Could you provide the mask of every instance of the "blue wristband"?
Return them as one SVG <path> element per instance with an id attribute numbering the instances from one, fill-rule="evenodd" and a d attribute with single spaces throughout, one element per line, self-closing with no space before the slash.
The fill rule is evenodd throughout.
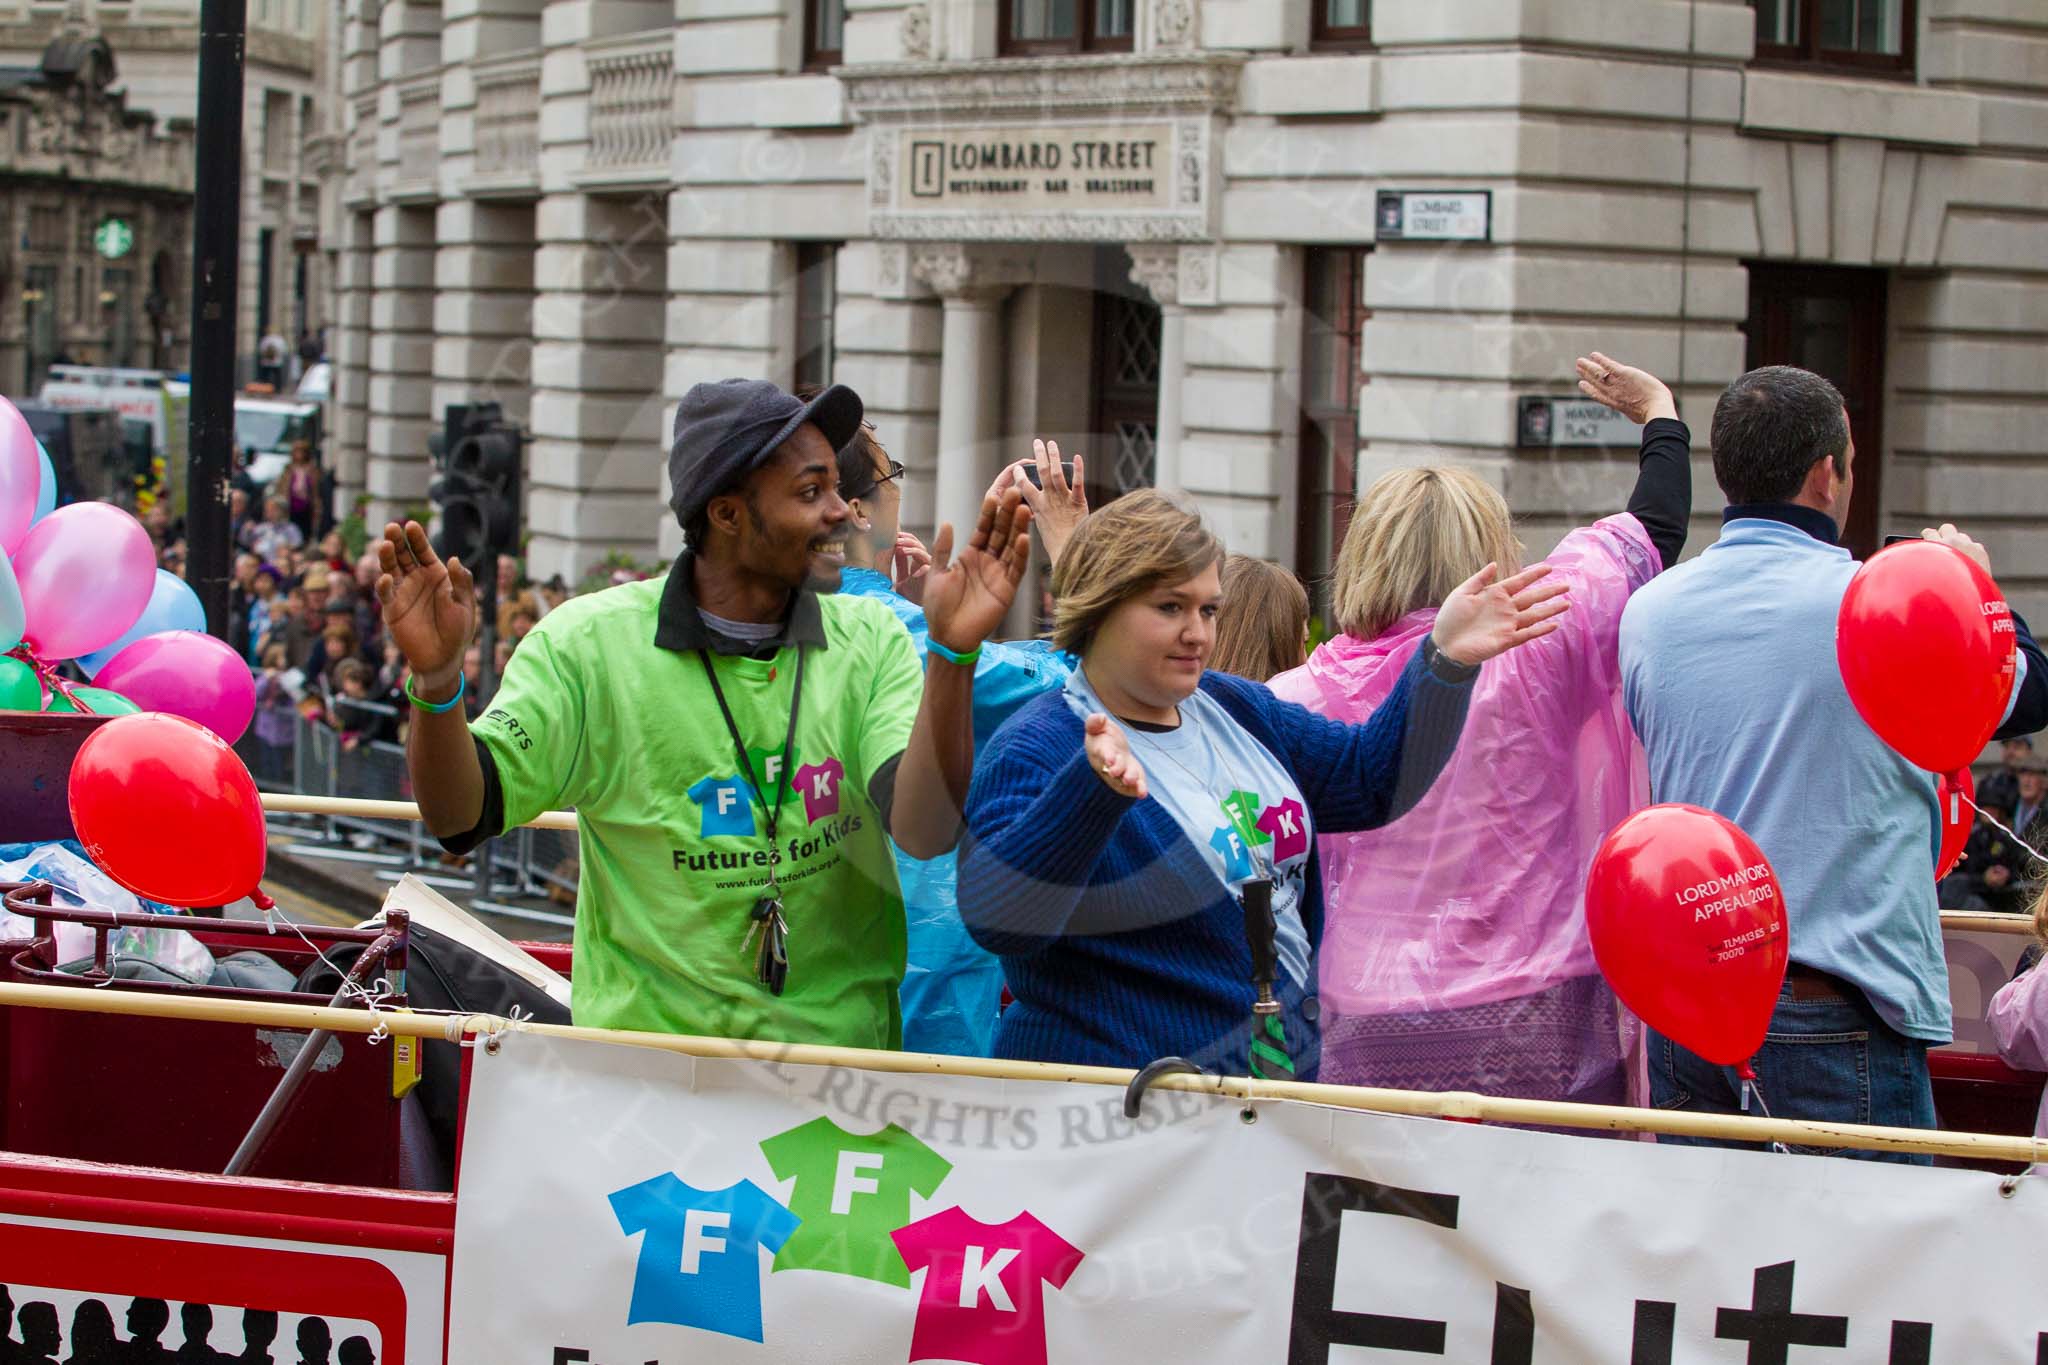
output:
<path id="1" fill-rule="evenodd" d="M 461 703 L 466 691 L 466 675 L 458 673 L 458 690 L 447 702 L 437 704 L 428 702 L 418 696 L 413 689 L 413 678 L 409 676 L 406 681 L 405 692 L 412 705 L 419 710 L 432 714 L 442 714 L 451 711 Z"/>
<path id="2" fill-rule="evenodd" d="M 972 666 L 979 658 L 982 646 L 978 643 L 973 649 L 962 652 L 955 652 L 928 635 L 927 640 L 927 649 L 932 655 L 958 666 Z"/>

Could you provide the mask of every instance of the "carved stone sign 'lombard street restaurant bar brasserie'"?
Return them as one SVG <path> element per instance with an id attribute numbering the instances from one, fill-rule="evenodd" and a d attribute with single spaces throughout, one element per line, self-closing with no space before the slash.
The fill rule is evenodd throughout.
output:
<path id="1" fill-rule="evenodd" d="M 1213 235 L 1215 120 L 1234 95 L 1238 61 L 1203 57 L 1129 58 L 1056 64 L 1019 61 L 938 68 L 907 64 L 844 77 L 855 116 L 870 124 L 869 206 L 876 237 L 929 240 L 1201 241 Z"/>

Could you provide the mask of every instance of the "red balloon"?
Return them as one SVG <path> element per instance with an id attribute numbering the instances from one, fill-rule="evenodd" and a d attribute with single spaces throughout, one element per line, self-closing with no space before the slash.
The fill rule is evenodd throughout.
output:
<path id="1" fill-rule="evenodd" d="M 1786 971 L 1789 935 L 1782 890 L 1765 856 L 1739 827 L 1716 813 L 1689 805 L 1665 804 L 1646 807 L 1615 828 L 1603 843 L 1591 864 L 1586 895 L 1586 923 L 1600 970 L 1621 1000 L 1649 1026 L 1712 1063 L 1740 1066 L 1762 1047 Z"/>
<path id="2" fill-rule="evenodd" d="M 118 884 L 146 899 L 184 908 L 226 905 L 248 894 L 262 907 L 269 904 L 258 888 L 268 858 L 266 828 L 258 791 L 245 765 L 231 748 L 206 727 L 170 713 L 142 713 L 118 717 L 102 725 L 79 746 L 69 777 L 69 810 L 76 834 L 91 859 Z"/>
<path id="3" fill-rule="evenodd" d="M 1937 780 L 1941 840 L 1935 875 L 1937 881 L 1946 876 L 1960 861 L 1974 822 L 1976 790 L 1972 771 L 1966 767 L 1942 776 Z"/>
<path id="4" fill-rule="evenodd" d="M 1837 656 L 1845 686 L 1860 715 L 1879 736 L 1915 765 L 1936 773 L 1950 773 L 1975 761 L 2004 715 L 2016 672 L 2016 637 L 2010 608 L 1992 577 L 1960 551 L 1934 542 L 1912 541 L 1885 548 L 1857 570 L 1840 606 L 1837 625 Z"/>

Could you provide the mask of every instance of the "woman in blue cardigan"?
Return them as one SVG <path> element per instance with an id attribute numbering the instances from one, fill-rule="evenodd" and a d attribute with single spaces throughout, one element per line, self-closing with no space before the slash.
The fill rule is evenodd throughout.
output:
<path id="1" fill-rule="evenodd" d="M 1399 817 L 1425 793 L 1455 746 L 1480 662 L 1556 629 L 1565 586 L 1541 583 L 1542 564 L 1501 582 L 1490 564 L 1443 603 L 1430 639 L 1369 723 L 1353 727 L 1319 717 L 1240 678 L 1203 671 L 1214 640 L 1223 547 L 1196 516 L 1159 492 L 1143 491 L 1121 498 L 1085 520 L 1055 569 L 1055 645 L 1082 658 L 1065 688 L 1027 703 L 994 737 L 975 767 L 959 874 L 958 904 L 970 933 L 1001 958 L 1015 1002 L 997 1026 L 997 1056 L 1133 1068 L 1176 1053 L 1211 1068 L 1242 1073 L 1254 990 L 1239 893 L 1249 880 L 1273 881 L 1280 971 L 1276 987 L 1300 1075 L 1312 1076 L 1318 1047 L 1313 959 L 1322 917 L 1315 834 L 1373 828 Z"/>

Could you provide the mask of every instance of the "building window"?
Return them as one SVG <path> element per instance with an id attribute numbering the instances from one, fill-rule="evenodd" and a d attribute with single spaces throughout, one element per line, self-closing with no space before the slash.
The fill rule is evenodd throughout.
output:
<path id="1" fill-rule="evenodd" d="M 1835 384 L 1842 394 L 1856 453 L 1853 469 L 1854 493 L 1840 542 L 1860 559 L 1880 549 L 1885 475 L 1883 422 L 1885 405 L 1888 272 L 1876 269 L 1754 263 L 1749 264 L 1750 316 L 1746 326 L 1747 368 L 1789 364 L 1815 372 Z"/>
<path id="2" fill-rule="evenodd" d="M 1311 46 L 1320 49 L 1342 49 L 1364 47 L 1370 45 L 1370 0 L 1313 0 Z"/>
<path id="3" fill-rule="evenodd" d="M 1852 71 L 1910 73 L 1913 66 L 1916 0 L 1751 0 L 1756 16 L 1756 59 L 1762 63 L 1797 64 Z"/>
<path id="4" fill-rule="evenodd" d="M 1000 51 L 1005 55 L 1033 55 L 1085 52 L 1129 52 L 1133 47 L 1135 0 L 1000 0 Z"/>
<path id="5" fill-rule="evenodd" d="M 29 239 L 26 245 L 33 250 L 58 252 L 64 249 L 66 227 L 64 210 L 61 206 L 35 205 L 29 209 Z"/>
<path id="6" fill-rule="evenodd" d="M 840 246 L 836 243 L 798 243 L 796 250 L 796 334 L 794 383 L 797 388 L 821 388 L 831 383 L 835 360 L 836 257 Z"/>
<path id="7" fill-rule="evenodd" d="M 57 304 L 58 274 L 56 266 L 34 265 L 26 269 L 22 297 L 25 313 L 25 361 L 24 392 L 36 393 L 46 377 L 47 367 L 57 355 Z"/>
<path id="8" fill-rule="evenodd" d="M 843 62 L 843 41 L 846 0 L 803 0 L 805 20 L 804 47 L 804 70 L 823 70 Z"/>
<path id="9" fill-rule="evenodd" d="M 1100 506 L 1130 491 L 1154 485 L 1162 368 L 1163 315 L 1158 305 L 1129 281 L 1129 257 L 1121 247 L 1101 247 L 1096 250 L 1092 356 L 1093 442 L 1088 448 L 1088 496 L 1092 506 Z"/>
<path id="10" fill-rule="evenodd" d="M 1337 626 L 1328 620 L 1328 581 L 1355 502 L 1359 440 L 1360 340 L 1365 313 L 1362 302 L 1364 251 L 1358 247 L 1310 247 L 1306 252 L 1304 283 L 1304 328 L 1296 539 L 1296 574 L 1310 589 L 1313 607 L 1333 633 Z"/>

